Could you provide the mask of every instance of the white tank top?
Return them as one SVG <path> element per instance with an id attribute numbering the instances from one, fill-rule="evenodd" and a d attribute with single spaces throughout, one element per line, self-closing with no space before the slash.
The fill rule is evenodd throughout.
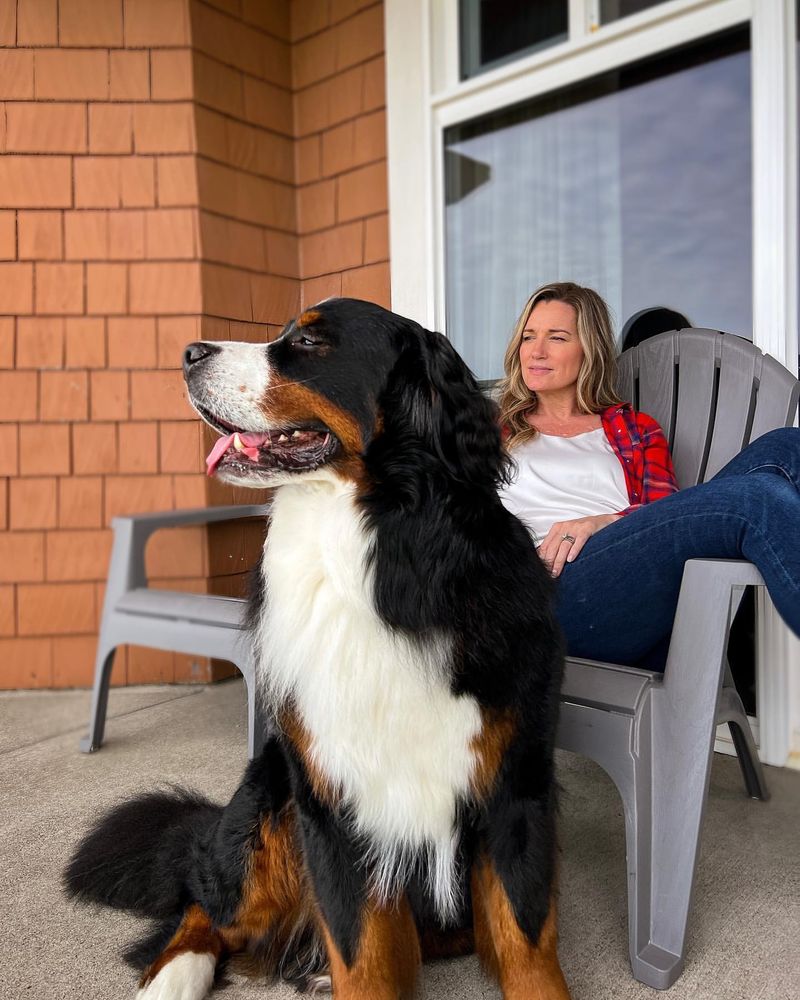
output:
<path id="1" fill-rule="evenodd" d="M 604 429 L 602 427 L 571 437 L 559 437 L 540 433 L 533 439 L 513 449 L 511 455 L 516 465 L 511 483 L 499 491 L 501 502 L 529 528 L 537 546 L 542 542 L 553 523 L 591 515 L 617 513 L 630 505 L 621 463 L 608 441 Z"/>

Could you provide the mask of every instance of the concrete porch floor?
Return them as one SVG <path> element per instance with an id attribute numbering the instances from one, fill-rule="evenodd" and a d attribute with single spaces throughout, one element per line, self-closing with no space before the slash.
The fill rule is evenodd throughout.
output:
<path id="1" fill-rule="evenodd" d="M 94 814 L 131 793 L 172 782 L 190 785 L 222 802 L 234 789 L 245 761 L 245 693 L 239 680 L 209 687 L 154 687 L 112 690 L 106 744 L 98 754 L 82 755 L 77 747 L 88 717 L 90 694 L 84 691 L 0 693 L 0 911 L 5 929 L 0 958 L 1 1000 L 122 1000 L 135 994 L 135 977 L 117 955 L 138 923 L 122 914 L 76 908 L 61 898 L 59 874 L 76 840 Z M 736 760 L 716 756 L 694 906 L 691 916 L 686 971 L 666 996 L 674 1000 L 797 1000 L 800 994 L 800 773 L 770 768 L 767 773 L 773 800 L 765 804 L 745 799 Z M 624 835 L 621 803 L 610 781 L 597 766 L 571 755 L 560 753 L 562 866 L 560 902 L 561 960 L 575 1000 L 652 1000 L 660 994 L 632 980 L 627 959 Z M 499 991 L 483 977 L 474 958 L 427 966 L 420 977 L 419 1000 L 499 998 Z M 296 995 L 290 988 L 253 983 L 231 973 L 221 995 L 233 1000 L 287 1000 Z"/>

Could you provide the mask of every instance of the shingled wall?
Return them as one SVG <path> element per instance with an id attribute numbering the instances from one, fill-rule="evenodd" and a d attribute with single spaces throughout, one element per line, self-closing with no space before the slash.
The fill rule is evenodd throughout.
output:
<path id="1" fill-rule="evenodd" d="M 194 338 L 268 340 L 302 306 L 330 294 L 356 295 L 389 304 L 382 4 L 345 0 L 0 0 L 0 415 L 0 687 L 55 687 L 89 685 L 115 514 L 252 499 L 205 479 L 203 461 L 211 439 L 185 401 L 180 370 L 181 347 Z M 163 532 L 148 552 L 148 568 L 157 586 L 239 594 L 245 569 L 258 556 L 259 530 L 237 526 Z M 206 681 L 227 674 L 224 665 L 132 647 L 119 655 L 113 682 Z"/>

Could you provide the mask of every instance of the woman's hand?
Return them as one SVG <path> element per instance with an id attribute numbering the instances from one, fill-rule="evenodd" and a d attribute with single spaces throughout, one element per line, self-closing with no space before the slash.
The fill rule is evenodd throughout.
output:
<path id="1" fill-rule="evenodd" d="M 586 542 L 597 531 L 619 519 L 621 514 L 602 514 L 554 523 L 538 549 L 538 554 L 554 578 L 559 576 L 566 562 L 571 562 L 576 559 Z"/>

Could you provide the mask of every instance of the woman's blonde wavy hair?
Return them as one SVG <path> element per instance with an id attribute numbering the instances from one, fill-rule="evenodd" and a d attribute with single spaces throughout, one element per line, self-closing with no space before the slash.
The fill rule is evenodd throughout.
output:
<path id="1" fill-rule="evenodd" d="M 616 373 L 616 347 L 608 307 L 599 294 L 592 289 L 569 282 L 557 282 L 541 286 L 529 298 L 515 325 L 513 334 L 506 351 L 504 363 L 505 377 L 498 386 L 499 404 L 503 426 L 509 431 L 504 445 L 509 449 L 535 437 L 537 432 L 528 421 L 528 416 L 536 411 L 538 403 L 536 396 L 525 384 L 519 354 L 523 334 L 533 308 L 540 302 L 558 301 L 572 306 L 576 311 L 578 336 L 584 355 L 577 381 L 577 404 L 582 413 L 597 413 L 621 400 L 614 388 Z"/>

